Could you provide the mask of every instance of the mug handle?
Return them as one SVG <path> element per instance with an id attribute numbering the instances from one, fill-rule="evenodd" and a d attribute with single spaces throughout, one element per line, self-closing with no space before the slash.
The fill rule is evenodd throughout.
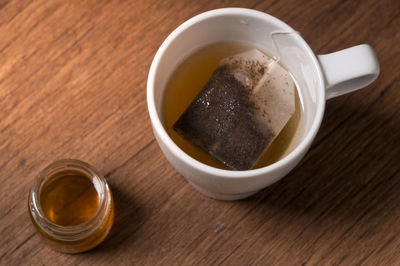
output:
<path id="1" fill-rule="evenodd" d="M 354 91 L 365 87 L 374 81 L 378 77 L 380 70 L 378 61 L 374 51 L 370 45 L 362 44 L 332 53 L 317 56 L 326 82 L 326 99 L 328 99 Z"/>

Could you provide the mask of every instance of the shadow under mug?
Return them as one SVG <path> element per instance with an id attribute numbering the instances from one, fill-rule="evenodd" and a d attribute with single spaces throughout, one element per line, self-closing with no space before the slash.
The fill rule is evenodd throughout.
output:
<path id="1" fill-rule="evenodd" d="M 296 166 L 306 153 L 316 135 L 321 123 L 327 99 L 365 87 L 376 79 L 379 73 L 379 65 L 374 52 L 369 45 L 360 45 L 326 55 L 315 55 L 308 45 L 296 31 L 286 24 L 278 19 L 265 13 L 249 9 L 239 8 L 224 8 L 206 12 L 196 16 L 183 23 L 168 36 L 155 55 L 149 72 L 147 84 L 147 103 L 154 134 L 161 149 L 169 161 L 198 191 L 209 197 L 222 200 L 233 200 L 245 198 L 270 185 L 282 178 Z M 178 65 L 186 58 L 200 48 L 212 43 L 229 41 L 246 43 L 256 47 L 260 47 L 278 56 L 291 73 L 296 81 L 300 100 L 303 111 L 302 132 L 296 147 L 287 155 L 277 162 L 262 168 L 240 171 L 218 169 L 199 162 L 188 155 L 175 144 L 166 131 L 163 124 L 162 105 L 165 89 L 171 75 Z"/>

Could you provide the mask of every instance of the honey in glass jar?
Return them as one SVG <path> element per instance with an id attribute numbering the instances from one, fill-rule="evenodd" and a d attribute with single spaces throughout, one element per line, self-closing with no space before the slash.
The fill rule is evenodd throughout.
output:
<path id="1" fill-rule="evenodd" d="M 68 159 L 64 159 L 53 163 L 40 172 L 36 179 L 29 196 L 29 214 L 34 225 L 46 243 L 55 250 L 66 253 L 74 253 L 83 252 L 92 249 L 103 241 L 108 234 L 113 223 L 114 213 L 113 198 L 109 187 L 104 177 L 98 173 L 96 169 L 86 163 L 78 160 Z"/>

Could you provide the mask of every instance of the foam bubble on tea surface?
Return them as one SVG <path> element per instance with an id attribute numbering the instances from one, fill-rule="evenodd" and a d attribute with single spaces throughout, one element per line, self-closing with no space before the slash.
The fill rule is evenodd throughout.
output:
<path id="1" fill-rule="evenodd" d="M 200 148 L 228 168 L 234 170 L 245 170 L 253 168 L 268 147 L 283 128 L 295 111 L 295 85 L 289 73 L 274 59 L 256 49 L 253 49 L 221 60 L 219 65 L 212 76 L 193 101 L 176 122 L 173 127 L 175 131 L 189 141 Z"/>

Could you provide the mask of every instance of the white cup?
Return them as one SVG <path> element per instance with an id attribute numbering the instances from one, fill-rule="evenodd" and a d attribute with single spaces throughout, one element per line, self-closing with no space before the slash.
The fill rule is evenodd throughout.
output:
<path id="1" fill-rule="evenodd" d="M 171 164 L 201 193 L 212 198 L 223 200 L 232 200 L 245 198 L 270 185 L 282 178 L 297 165 L 309 148 L 319 129 L 324 112 L 326 100 L 330 98 L 356 90 L 366 86 L 375 80 L 379 73 L 379 65 L 373 50 L 369 45 L 360 45 L 329 54 L 316 56 L 302 37 L 289 26 L 280 20 L 265 13 L 253 10 L 240 8 L 224 8 L 206 12 L 196 16 L 183 23 L 168 36 L 155 55 L 149 72 L 147 86 L 147 103 L 154 134 L 162 151 Z M 176 145 L 165 130 L 162 119 L 162 100 L 167 83 L 175 68 L 188 56 L 200 48 L 209 44 L 223 41 L 243 42 L 259 47 L 278 55 L 296 80 L 303 110 L 302 131 L 296 146 L 290 153 L 277 162 L 262 168 L 252 170 L 240 171 L 224 170 L 215 168 L 202 163 L 189 156 Z M 270 35 L 274 34 L 275 44 Z"/>

